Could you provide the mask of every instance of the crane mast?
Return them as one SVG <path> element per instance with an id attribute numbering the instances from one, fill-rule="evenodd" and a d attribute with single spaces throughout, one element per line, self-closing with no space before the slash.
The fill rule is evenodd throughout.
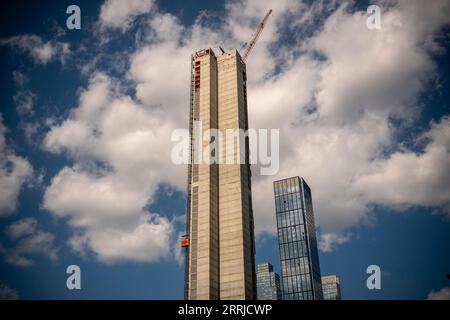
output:
<path id="1" fill-rule="evenodd" d="M 257 29 L 253 35 L 251 39 L 245 46 L 245 50 L 242 57 L 242 60 L 245 61 L 248 56 L 253 48 L 265 25 L 269 17 L 272 12 L 271 8 L 260 23 Z"/>

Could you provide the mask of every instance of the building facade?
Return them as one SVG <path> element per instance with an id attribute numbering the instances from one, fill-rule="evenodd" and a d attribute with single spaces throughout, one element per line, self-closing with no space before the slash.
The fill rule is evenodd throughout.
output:
<path id="1" fill-rule="evenodd" d="M 248 130 L 246 79 L 246 67 L 236 49 L 217 57 L 210 48 L 196 53 L 192 56 L 190 124 L 191 142 L 191 159 L 188 171 L 187 221 L 186 231 L 189 244 L 186 248 L 185 299 L 256 299 L 256 293 L 254 229 L 251 192 L 251 175 L 249 161 L 248 139 L 235 141 L 235 147 L 229 150 L 220 140 L 216 141 L 211 132 L 213 128 L 225 133 L 227 129 L 237 129 Z M 224 158 L 224 163 L 217 161 Z M 207 140 L 205 136 L 211 135 Z"/>
<path id="2" fill-rule="evenodd" d="M 257 300 L 281 300 L 282 296 L 281 291 L 280 278 L 278 274 L 273 271 L 273 266 L 269 263 L 262 263 L 257 265 Z"/>
<path id="3" fill-rule="evenodd" d="M 281 267 L 283 291 L 283 300 L 323 300 L 320 269 L 315 228 L 311 191 L 304 179 L 299 177 L 293 177 L 274 182 L 274 192 Z"/>
<path id="4" fill-rule="evenodd" d="M 322 282 L 322 288 L 323 292 L 324 300 L 340 300 L 342 299 L 340 287 L 340 283 L 339 278 L 335 275 L 330 275 L 328 276 L 324 276 L 321 278 Z"/>

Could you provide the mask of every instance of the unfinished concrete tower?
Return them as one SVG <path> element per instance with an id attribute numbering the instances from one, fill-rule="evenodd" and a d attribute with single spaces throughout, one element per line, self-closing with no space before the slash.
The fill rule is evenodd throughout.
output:
<path id="1" fill-rule="evenodd" d="M 185 299 L 256 299 L 254 227 L 252 205 L 248 139 L 235 138 L 233 149 L 226 148 L 222 140 L 216 141 L 216 151 L 208 149 L 214 139 L 199 139 L 211 129 L 218 129 L 225 136 L 227 129 L 248 129 L 246 82 L 246 66 L 236 49 L 217 58 L 211 48 L 194 53 L 192 60 L 190 124 L 191 140 L 191 162 L 188 175 L 187 225 L 184 246 L 186 250 Z M 198 160 L 206 155 L 216 156 L 215 152 L 222 153 L 224 163 L 206 163 L 205 159 Z M 201 127 L 193 125 L 201 121 Z"/>

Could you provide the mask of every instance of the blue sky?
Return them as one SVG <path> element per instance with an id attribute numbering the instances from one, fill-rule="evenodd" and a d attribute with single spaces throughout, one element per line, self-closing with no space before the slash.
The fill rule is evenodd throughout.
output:
<path id="1" fill-rule="evenodd" d="M 170 164 L 171 130 L 188 126 L 189 54 L 204 47 L 239 48 L 250 37 L 259 19 L 272 7 L 274 14 L 247 62 L 250 127 L 280 129 L 280 172 L 274 176 L 258 176 L 257 166 L 253 171 L 253 196 L 257 234 L 257 262 L 269 261 L 280 271 L 273 205 L 272 181 L 295 175 L 304 176 L 311 187 L 320 243 L 321 274 L 338 274 L 344 299 L 424 299 L 432 292 L 448 295 L 450 264 L 450 194 L 449 43 L 450 9 L 447 1 L 437 1 L 426 7 L 419 1 L 377 2 L 382 9 L 381 30 L 366 29 L 367 2 L 350 2 L 346 5 L 332 2 L 268 1 L 185 2 L 137 0 L 122 8 L 116 1 L 80 1 L 82 30 L 67 30 L 65 23 L 68 1 L 10 2 L 0 14 L 0 85 L 0 158 L 1 162 L 0 233 L 0 294 L 23 299 L 182 299 L 184 273 L 176 243 L 184 228 L 186 167 Z M 74 263 L 82 269 L 82 291 L 67 290 L 65 268 Z M 365 269 L 374 263 L 382 269 L 382 290 L 367 290 Z"/>

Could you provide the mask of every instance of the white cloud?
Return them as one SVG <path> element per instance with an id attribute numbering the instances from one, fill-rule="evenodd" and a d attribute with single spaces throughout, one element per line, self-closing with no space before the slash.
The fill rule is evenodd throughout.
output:
<path id="1" fill-rule="evenodd" d="M 166 170 L 170 157 L 170 147 L 165 139 L 171 132 L 168 124 L 161 120 L 165 116 L 157 109 L 146 107 L 135 102 L 129 97 L 121 94 L 117 82 L 102 74 L 98 74 L 92 77 L 89 88 L 81 93 L 79 106 L 73 110 L 70 117 L 60 124 L 52 127 L 45 139 L 45 148 L 56 153 L 67 152 L 76 163 L 71 167 L 64 167 L 53 180 L 44 195 L 44 207 L 58 217 L 68 217 L 70 225 L 77 231 L 69 242 L 74 250 L 82 252 L 87 248 L 93 250 L 101 261 L 112 262 L 124 259 L 140 261 L 156 261 L 172 256 L 173 226 L 168 220 L 155 213 L 149 213 L 144 209 L 152 200 L 153 195 L 161 182 L 166 181 L 181 188 L 181 181 L 176 173 L 183 174 L 184 168 L 176 168 L 170 172 Z"/>
<path id="2" fill-rule="evenodd" d="M 57 57 L 63 64 L 70 52 L 70 47 L 68 43 L 55 41 L 49 41 L 45 42 L 41 37 L 34 34 L 24 34 L 5 39 L 0 39 L 0 45 L 7 45 L 20 50 L 29 54 L 33 58 L 36 63 L 42 64 L 46 64 L 52 60 Z"/>
<path id="3" fill-rule="evenodd" d="M 0 113 L 0 191 L 0 217 L 8 215 L 16 211 L 18 197 L 23 184 L 33 176 L 33 170 L 31 165 L 26 159 L 15 154 L 11 148 L 7 146 L 5 135 L 7 130 L 3 123 L 2 115 Z"/>
<path id="4" fill-rule="evenodd" d="M 407 207 L 414 205 L 420 205 L 443 208 L 450 217 L 450 180 L 448 172 L 450 165 L 450 117 L 445 117 L 438 123 L 433 123 L 430 130 L 422 135 L 421 140 L 428 141 L 422 153 L 406 150 L 394 153 L 387 158 L 380 158 L 373 161 L 367 174 L 359 178 L 355 183 L 355 187 L 370 201 L 392 206 Z"/>
<path id="5" fill-rule="evenodd" d="M 100 21 L 103 27 L 116 28 L 120 29 L 124 31 L 129 28 L 131 24 L 137 16 L 150 12 L 153 5 L 153 0 L 106 0 L 102 6 L 100 12 Z"/>
<path id="6" fill-rule="evenodd" d="M 334 248 L 336 246 L 341 245 L 349 241 L 351 237 L 348 235 L 343 235 L 336 233 L 331 233 L 329 234 L 322 234 L 319 241 L 318 246 L 321 251 L 326 252 L 331 252 Z"/>
<path id="7" fill-rule="evenodd" d="M 423 154 L 417 156 L 410 150 L 385 154 L 386 150 L 392 150 L 402 143 L 396 141 L 403 128 L 409 128 L 420 115 L 419 95 L 436 75 L 436 68 L 429 52 L 439 52 L 434 39 L 441 28 L 450 22 L 449 17 L 442 13 L 448 11 L 448 2 L 434 1 L 431 8 L 420 2 L 393 1 L 383 8 L 382 31 L 373 31 L 366 28 L 366 12 L 353 12 L 346 3 L 342 5 L 324 20 L 324 26 L 306 40 L 292 37 L 288 45 L 277 42 L 283 30 L 294 31 L 330 12 L 337 4 L 322 2 L 311 7 L 295 1 L 276 2 L 248 1 L 244 3 L 234 2 L 227 4 L 227 12 L 212 29 L 200 17 L 191 28 L 176 26 L 177 20 L 169 15 L 154 15 L 151 19 L 150 43 L 140 47 L 132 57 L 129 77 L 136 82 L 136 95 L 145 105 L 157 107 L 171 116 L 167 120 L 181 127 L 187 127 L 188 75 L 188 55 L 201 48 L 220 45 L 233 47 L 249 39 L 257 23 L 270 7 L 275 10 L 247 63 L 249 82 L 249 121 L 252 128 L 281 128 L 281 171 L 274 177 L 253 176 L 253 197 L 257 231 L 275 231 L 272 180 L 297 175 L 305 177 L 313 191 L 316 221 L 323 231 L 321 241 L 324 251 L 349 240 L 342 232 L 366 219 L 372 203 L 386 204 L 398 209 L 419 205 L 446 208 L 449 178 L 443 173 L 450 157 L 444 150 L 447 142 L 434 143 L 434 133 Z M 392 181 L 393 160 L 400 157 L 411 165 L 402 167 L 401 175 L 390 185 L 364 183 L 378 172 L 377 181 Z M 402 184 L 409 175 L 415 177 L 415 183 L 400 191 Z M 169 37 L 157 37 L 160 28 L 171 31 Z M 439 133 L 444 136 L 449 124 L 443 119 Z M 433 174 L 425 169 L 432 160 L 437 166 Z M 396 118 L 402 125 L 398 128 L 391 126 L 390 118 Z M 300 50 L 306 53 L 297 56 L 292 53 Z M 426 171 L 418 175 L 417 166 Z M 279 47 L 278 51 L 270 52 L 271 47 Z M 397 193 L 401 201 L 392 199 Z M 372 193 L 372 188 L 377 188 L 378 193 Z M 274 74 L 275 66 L 281 70 Z M 324 58 L 318 60 L 317 52 Z"/>
<path id="8" fill-rule="evenodd" d="M 450 300 L 450 287 L 445 287 L 440 290 L 436 291 L 432 290 L 429 294 L 428 293 L 427 300 Z"/>
<path id="9" fill-rule="evenodd" d="M 5 285 L 0 283 L 0 300 L 18 300 L 19 298 L 19 296 L 18 291 Z"/>
<path id="10" fill-rule="evenodd" d="M 71 242 L 76 251 L 88 246 L 104 260 L 118 260 L 121 255 L 127 259 L 158 260 L 148 256 L 143 258 L 133 251 L 122 247 L 115 251 L 101 240 L 109 234 L 129 235 L 140 249 L 144 238 L 138 230 L 154 225 L 170 233 L 163 222 L 154 222 L 143 208 L 152 201 L 157 185 L 164 182 L 184 191 L 186 168 L 172 165 L 169 158 L 171 146 L 170 135 L 173 129 L 188 126 L 189 76 L 189 58 L 191 53 L 206 47 L 237 47 L 249 39 L 262 16 L 271 8 L 275 10 L 248 61 L 249 125 L 254 128 L 280 128 L 280 171 L 275 177 L 253 176 L 253 202 L 257 231 L 275 231 L 272 180 L 297 175 L 303 176 L 312 188 L 316 222 L 323 232 L 320 242 L 322 250 L 328 251 L 349 240 L 348 229 L 367 219 L 371 204 L 376 203 L 402 210 L 416 204 L 448 210 L 448 178 L 444 173 L 450 157 L 448 151 L 448 120 L 444 118 L 420 136 L 428 139 L 422 153 L 402 147 L 401 133 L 415 124 L 420 115 L 421 108 L 418 97 L 438 74 L 431 55 L 441 51 L 435 39 L 441 28 L 449 23 L 448 1 L 435 1 L 430 6 L 422 1 L 383 1 L 382 29 L 373 31 L 366 28 L 366 12 L 354 12 L 347 3 L 325 18 L 336 3 L 321 2 L 311 7 L 297 1 L 266 2 L 261 1 L 229 2 L 225 14 L 214 20 L 214 27 L 209 27 L 212 18 L 203 12 L 192 26 L 183 26 L 178 19 L 169 14 L 154 12 L 141 32 L 146 35 L 131 56 L 128 80 L 134 81 L 137 101 L 121 93 L 120 84 L 103 74 L 94 75 L 88 88 L 81 94 L 79 105 L 63 123 L 52 127 L 45 140 L 45 148 L 56 153 L 67 152 L 75 164 L 60 171 L 46 191 L 44 206 L 56 215 L 67 217 L 77 232 Z M 101 23 L 126 30 L 135 16 L 124 9 L 118 20 L 101 18 Z M 311 35 L 302 29 L 324 18 L 323 27 L 316 27 Z M 109 6 L 117 9 L 119 5 L 111 1 L 104 4 L 102 12 Z M 288 43 L 280 39 L 280 34 L 291 34 Z M 415 181 L 406 187 L 404 180 L 410 177 Z M 401 125 L 395 128 L 391 122 L 394 117 Z M 107 16 L 114 16 L 118 11 L 111 9 Z M 149 245 L 149 250 L 166 251 Z M 150 12 L 149 8 L 132 12 Z"/>
<path id="11" fill-rule="evenodd" d="M 26 267 L 33 266 L 35 262 L 30 257 L 30 255 L 42 254 L 52 261 L 56 261 L 58 258 L 58 253 L 59 249 L 54 245 L 55 236 L 48 232 L 43 231 L 37 227 L 37 221 L 33 218 L 25 218 L 11 224 L 6 228 L 5 232 L 10 239 L 14 242 L 14 246 L 6 248 L 0 244 L 0 253 L 4 255 L 4 260 L 8 263 L 20 267 Z"/>
<path id="12" fill-rule="evenodd" d="M 448 3 L 444 1 L 433 2 L 433 9 L 425 8 L 422 2 L 399 1 L 384 9 L 382 31 L 371 31 L 365 27 L 365 13 L 349 11 L 345 4 L 325 20 L 324 27 L 298 46 L 308 54 L 285 60 L 281 73 L 249 85 L 249 117 L 251 127 L 281 128 L 281 162 L 279 174 L 274 177 L 253 177 L 253 190 L 256 225 L 259 230 L 274 230 L 273 215 L 274 210 L 271 182 L 276 179 L 297 175 L 304 176 L 312 189 L 316 221 L 324 233 L 321 242 L 324 250 L 342 242 L 341 232 L 366 219 L 371 203 L 384 204 L 399 209 L 414 205 L 437 207 L 447 210 L 449 177 L 445 173 L 450 157 L 446 138 L 449 124 L 445 118 L 424 135 L 431 139 L 423 154 L 415 155 L 413 151 L 388 152 L 400 144 L 396 140 L 403 128 L 409 128 L 420 115 L 418 96 L 436 75 L 436 69 L 429 52 L 437 49 L 433 40 L 439 30 L 450 21 L 442 12 L 448 12 Z M 403 125 L 397 128 L 390 124 L 390 118 L 396 118 Z M 250 70 L 254 57 L 260 54 L 256 49 L 247 63 Z M 418 14 L 422 9 L 429 22 Z M 315 53 L 320 53 L 325 59 L 318 60 Z M 436 135 L 440 142 L 434 142 Z"/>
<path id="13" fill-rule="evenodd" d="M 16 108 L 17 112 L 20 116 L 28 116 L 33 115 L 34 111 L 33 109 L 36 96 L 35 94 L 28 90 L 22 90 L 17 93 L 13 98 L 14 103 L 16 104 Z"/>
<path id="14" fill-rule="evenodd" d="M 25 75 L 20 71 L 14 70 L 13 73 L 13 79 L 16 84 L 21 87 L 25 84 L 28 80 L 27 76 Z"/>
<path id="15" fill-rule="evenodd" d="M 18 240 L 18 239 L 31 234 L 36 230 L 37 225 L 37 221 L 33 218 L 24 218 L 8 226 L 8 227 L 5 231 L 5 232 L 10 239 L 14 241 Z"/>

